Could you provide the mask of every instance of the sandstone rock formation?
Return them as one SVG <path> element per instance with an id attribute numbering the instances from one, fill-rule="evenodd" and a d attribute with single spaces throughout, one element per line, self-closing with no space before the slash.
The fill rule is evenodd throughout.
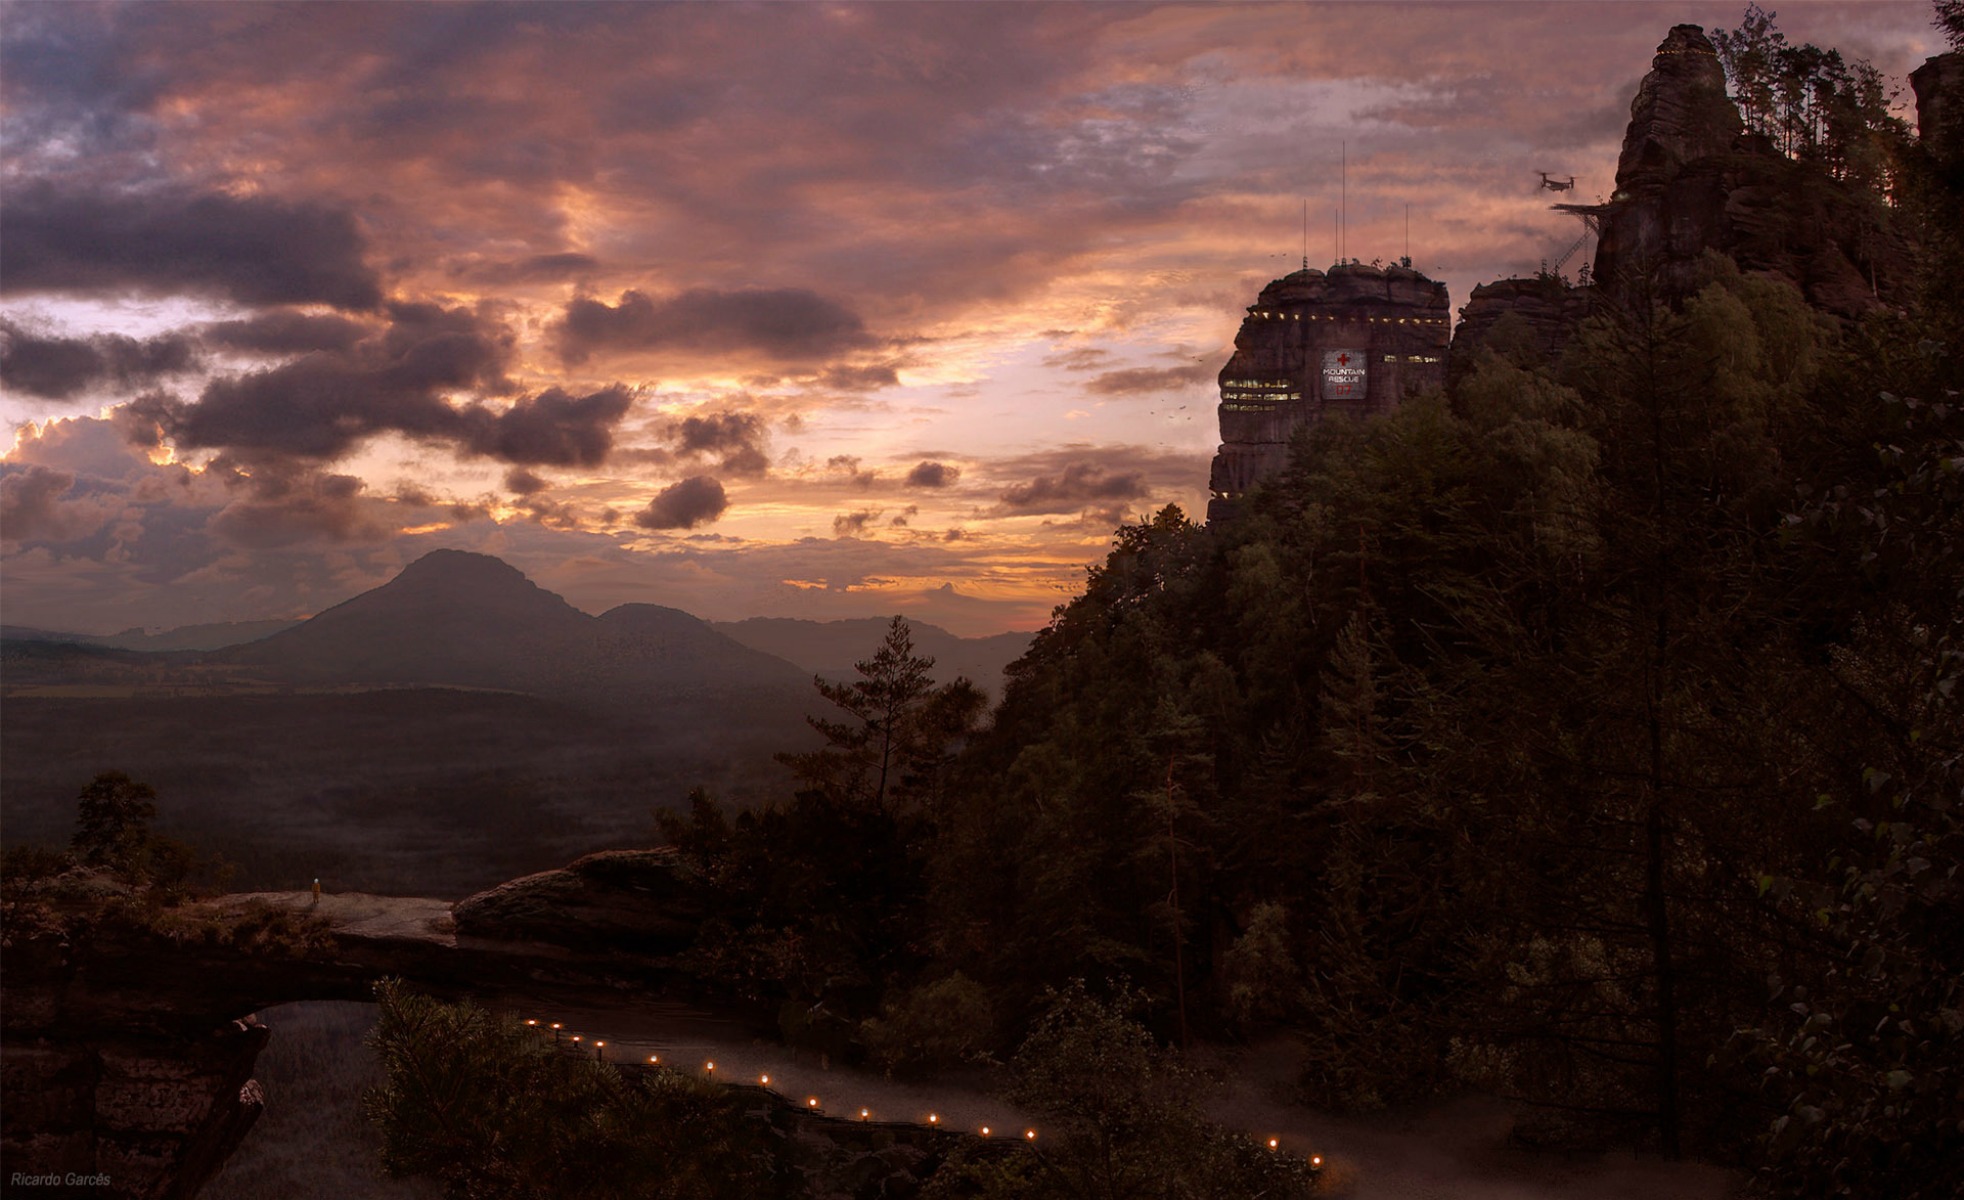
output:
<path id="1" fill-rule="evenodd" d="M 1662 42 L 1635 99 L 1619 162 L 1614 197 L 1600 209 L 1601 236 L 1594 265 L 1594 280 L 1611 298 L 1646 296 L 1667 301 L 1685 295 L 1699 278 L 1698 259 L 1710 250 L 1726 254 L 1744 270 L 1782 277 L 1798 286 L 1817 309 L 1851 319 L 1883 306 L 1910 278 L 1909 253 L 1879 197 L 1834 181 L 1818 165 L 1789 160 L 1761 136 L 1744 134 L 1738 108 L 1725 93 L 1725 76 L 1713 45 L 1698 26 L 1679 25 Z"/>
<path id="2" fill-rule="evenodd" d="M 588 855 L 561 869 L 538 873 L 502 884 L 458 903 L 453 911 L 459 938 L 539 943 L 576 951 L 661 956 L 677 953 L 689 945 L 706 914 L 700 888 L 684 876 L 672 849 L 607 851 Z"/>
<path id="3" fill-rule="evenodd" d="M 115 938 L 107 956 L 72 941 L 68 930 L 38 910 L 8 904 L 4 985 L 0 987 L 0 1089 L 6 1116 L 0 1142 L 9 1175 L 98 1180 L 77 1194 L 157 1199 L 193 1196 L 217 1171 L 263 1110 L 263 1099 L 251 1071 L 269 1031 L 233 1009 L 225 1016 L 188 1002 L 186 990 L 167 986 L 168 975 L 127 992 L 117 976 L 140 960 L 127 942 Z"/>
<path id="4" fill-rule="evenodd" d="M 1551 276 L 1499 280 L 1477 286 L 1463 309 L 1451 343 L 1449 378 L 1454 381 L 1471 366 L 1479 349 L 1486 346 L 1516 362 L 1548 362 L 1559 356 L 1582 319 L 1588 315 L 1594 292 L 1589 286 L 1577 287 Z"/>
<path id="5" fill-rule="evenodd" d="M 1953 185 L 1964 181 L 1958 178 L 1964 174 L 1964 52 L 1952 52 L 1929 59 L 1910 76 L 1915 97 L 1918 126 L 1922 143 L 1940 170 L 1949 177 Z"/>

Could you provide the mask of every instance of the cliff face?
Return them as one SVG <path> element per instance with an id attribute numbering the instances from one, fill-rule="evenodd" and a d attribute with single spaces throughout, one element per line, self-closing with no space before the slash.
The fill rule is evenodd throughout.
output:
<path id="1" fill-rule="evenodd" d="M 1547 363 L 1560 355 L 1579 323 L 1588 313 L 1594 292 L 1591 287 L 1573 287 L 1553 277 L 1505 279 L 1475 287 L 1452 337 L 1449 378 L 1454 381 L 1473 364 L 1475 352 L 1486 346 L 1508 358 Z"/>
<path id="2" fill-rule="evenodd" d="M 92 1176 L 103 1184 L 80 1194 L 164 1200 L 193 1196 L 218 1170 L 262 1112 L 264 1099 L 250 1075 L 269 1032 L 251 1019 L 232 1019 L 191 1003 L 176 1011 L 157 1008 L 158 984 L 173 974 L 154 961 L 158 978 L 131 991 L 91 977 L 98 958 L 73 946 L 65 931 L 17 910 L 9 912 L 3 1036 L 0 1040 L 0 1094 L 5 1096 L 6 1119 L 0 1140 L 8 1170 L 34 1177 Z M 143 961 L 120 946 L 114 954 L 128 970 Z"/>
<path id="3" fill-rule="evenodd" d="M 1909 278 L 1909 251 L 1891 227 L 1890 211 L 1873 196 L 1833 181 L 1818 166 L 1788 160 L 1760 136 L 1745 134 L 1737 107 L 1726 95 L 1724 75 L 1714 48 L 1699 27 L 1680 24 L 1662 42 L 1635 99 L 1619 162 L 1615 195 L 1601 213 L 1602 232 L 1594 265 L 1596 282 L 1614 297 L 1647 294 L 1666 301 L 1687 294 L 1697 277 L 1697 260 L 1710 249 L 1732 257 L 1743 270 L 1774 275 L 1794 283 L 1818 309 L 1850 319 L 1880 307 Z"/>
<path id="4" fill-rule="evenodd" d="M 1929 59 L 1911 75 L 1921 141 L 1937 167 L 1953 188 L 1964 183 L 1964 52 L 1953 52 Z"/>
<path id="5" fill-rule="evenodd" d="M 230 896 L 158 910 L 132 904 L 125 892 L 79 871 L 30 886 L 4 904 L 5 971 L 0 976 L 0 1149 L 9 1174 L 108 1176 L 106 1188 L 80 1194 L 167 1200 L 193 1197 L 217 1172 L 264 1108 L 252 1068 L 270 1032 L 247 1014 L 302 998 L 368 1000 L 373 979 L 397 975 L 439 995 L 593 985 L 630 979 L 655 992 L 673 979 L 663 957 L 689 945 L 707 907 L 666 851 L 620 851 L 589 856 L 568 868 L 514 881 L 455 906 L 435 900 L 330 893 L 316 905 L 304 894 Z"/>

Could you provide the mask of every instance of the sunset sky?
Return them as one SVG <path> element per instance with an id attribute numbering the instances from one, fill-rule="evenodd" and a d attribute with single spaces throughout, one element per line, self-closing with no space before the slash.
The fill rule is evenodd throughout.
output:
<path id="1" fill-rule="evenodd" d="M 0 471 L 0 613 L 9 624 L 92 632 L 310 614 L 374 585 L 438 546 L 496 553 L 588 612 L 643 600 L 713 618 L 911 614 L 966 634 L 1038 627 L 1102 556 L 1114 525 L 1172 502 L 1200 514 L 1215 434 L 1213 388 L 1246 303 L 1301 258 L 1305 201 L 1311 265 L 1330 263 L 1340 153 L 1348 153 L 1348 254 L 1368 262 L 1406 252 L 1461 305 L 1475 283 L 1531 271 L 1574 238 L 1534 172 L 1578 176 L 1577 199 L 1607 196 L 1633 90 L 1671 24 L 1737 25 L 1743 3 L 1407 5 L 661 4 L 8 4 L 0 12 L 5 192 L 0 194 L 0 336 L 8 455 Z M 1872 60 L 1895 85 L 1939 46 L 1926 3 L 1778 4 L 1785 33 Z"/>

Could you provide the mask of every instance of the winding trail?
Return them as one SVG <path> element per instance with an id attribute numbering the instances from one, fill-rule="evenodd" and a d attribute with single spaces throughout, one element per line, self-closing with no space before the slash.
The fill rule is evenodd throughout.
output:
<path id="1" fill-rule="evenodd" d="M 1474 1098 L 1407 1115 L 1349 1118 L 1321 1114 L 1293 1102 L 1295 1058 L 1286 1040 L 1248 1047 L 1209 1047 L 1195 1053 L 1195 1063 L 1221 1082 L 1205 1106 L 1216 1120 L 1301 1155 L 1322 1154 L 1329 1192 L 1362 1200 L 1726 1200 L 1743 1182 L 1737 1175 L 1706 1164 L 1671 1162 L 1625 1153 L 1570 1155 L 1511 1147 L 1512 1110 L 1501 1102 Z M 941 1127 L 1018 1137 L 1033 1126 L 1026 1116 L 989 1092 L 981 1074 L 909 1083 L 822 1059 L 760 1037 L 737 1019 L 674 1002 L 597 989 L 577 995 L 543 988 L 538 994 L 493 993 L 481 1001 L 539 1023 L 540 1037 L 576 1037 L 612 1061 L 645 1062 L 654 1055 L 662 1064 L 734 1083 L 766 1085 L 795 1102 L 816 1099 L 820 1110 L 834 1117 L 937 1124 Z M 314 908 L 307 893 L 269 893 L 250 898 L 317 912 L 344 935 L 456 945 L 447 901 L 330 893 Z"/>

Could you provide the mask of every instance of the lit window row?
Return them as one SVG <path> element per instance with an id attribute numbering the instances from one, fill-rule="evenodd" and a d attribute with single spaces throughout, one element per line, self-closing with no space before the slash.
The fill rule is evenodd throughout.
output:
<path id="1" fill-rule="evenodd" d="M 1436 325 L 1443 326 L 1449 323 L 1445 317 L 1411 317 L 1345 316 L 1308 314 L 1307 319 L 1311 321 L 1339 322 L 1340 321 L 1389 324 Z M 1249 313 L 1250 318 L 1300 321 L 1306 318 L 1304 314 L 1251 309 Z"/>

